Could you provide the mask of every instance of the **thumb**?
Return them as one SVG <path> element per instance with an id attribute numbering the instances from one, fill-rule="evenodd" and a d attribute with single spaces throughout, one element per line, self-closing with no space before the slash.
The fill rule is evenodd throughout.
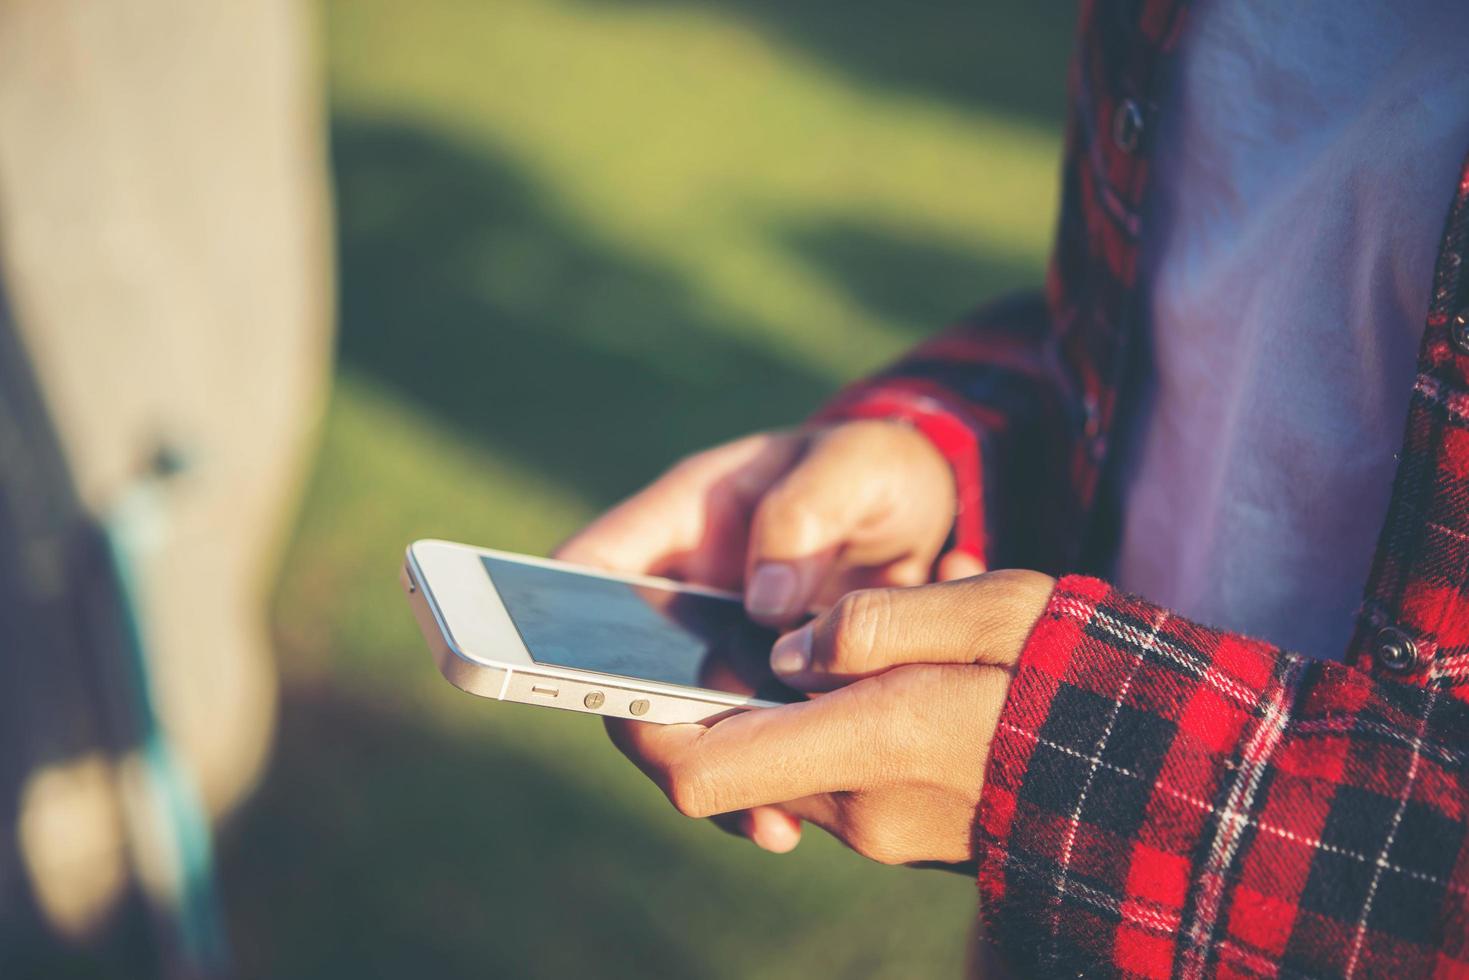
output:
<path id="1" fill-rule="evenodd" d="M 786 683 L 806 691 L 833 689 L 903 664 L 984 664 L 1012 667 L 1055 585 L 1049 576 L 1025 570 L 1004 570 L 971 578 L 908 589 L 872 589 L 849 593 L 828 611 L 800 629 L 779 638 L 772 651 L 771 667 Z"/>

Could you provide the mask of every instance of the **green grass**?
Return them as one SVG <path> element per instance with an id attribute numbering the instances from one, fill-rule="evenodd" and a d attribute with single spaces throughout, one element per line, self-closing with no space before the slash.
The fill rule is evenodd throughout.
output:
<path id="1" fill-rule="evenodd" d="M 246 976 L 954 976 L 960 971 L 974 909 L 973 883 L 957 876 L 871 866 L 813 831 L 795 854 L 777 858 L 677 815 L 611 748 L 592 718 L 473 700 L 438 679 L 394 584 L 405 542 L 431 535 L 538 553 L 683 453 L 744 431 L 799 419 L 834 390 L 971 304 L 1004 290 L 1037 283 L 1051 225 L 1068 10 L 1018 1 L 981 5 L 863 0 L 419 0 L 344 0 L 324 6 L 341 258 L 341 365 L 317 466 L 275 603 L 286 699 L 275 759 L 265 785 L 224 836 L 224 888 Z"/>

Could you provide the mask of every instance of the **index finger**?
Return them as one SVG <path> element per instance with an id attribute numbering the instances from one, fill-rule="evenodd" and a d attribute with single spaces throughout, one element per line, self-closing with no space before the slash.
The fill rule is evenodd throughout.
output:
<path id="1" fill-rule="evenodd" d="M 714 822 L 731 834 L 746 837 L 764 849 L 783 854 L 795 847 L 801 837 L 800 820 L 777 806 L 756 806 L 748 808 L 737 808 L 714 815 Z M 671 743 L 660 743 L 658 735 L 666 726 L 606 717 L 606 728 L 613 743 L 635 766 L 666 792 L 666 781 L 663 774 L 668 760 L 662 757 Z"/>
<path id="2" fill-rule="evenodd" d="M 865 717 L 864 726 L 878 723 L 876 713 L 863 712 L 859 705 L 868 692 L 854 687 L 811 701 L 741 712 L 711 726 L 634 723 L 609 729 L 620 749 L 661 788 L 681 814 L 699 818 L 841 790 L 864 784 L 873 762 L 859 740 L 850 737 L 853 717 Z"/>
<path id="3" fill-rule="evenodd" d="M 744 553 L 744 527 L 750 502 L 781 476 L 800 452 L 800 438 L 787 434 L 759 434 L 704 452 L 679 464 L 640 491 L 610 509 L 558 547 L 553 554 L 558 559 L 624 573 L 666 575 L 700 580 L 728 578 L 702 566 L 730 566 L 734 580 L 705 583 L 726 587 L 737 584 Z"/>

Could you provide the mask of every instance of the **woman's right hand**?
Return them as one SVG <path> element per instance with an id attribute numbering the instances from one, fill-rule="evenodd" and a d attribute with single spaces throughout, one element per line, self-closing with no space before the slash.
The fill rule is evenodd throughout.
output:
<path id="1" fill-rule="evenodd" d="M 954 519 L 956 500 L 953 476 L 945 459 L 923 434 L 902 423 L 865 419 L 817 429 L 756 434 L 691 456 L 577 533 L 555 552 L 559 559 L 627 573 L 652 574 L 741 592 L 752 619 L 783 629 L 855 589 L 924 584 L 937 568 L 939 579 L 962 578 L 985 570 L 977 558 L 959 551 L 940 556 Z M 776 808 L 760 808 L 721 822 L 770 850 L 789 850 L 799 838 L 799 821 Z"/>

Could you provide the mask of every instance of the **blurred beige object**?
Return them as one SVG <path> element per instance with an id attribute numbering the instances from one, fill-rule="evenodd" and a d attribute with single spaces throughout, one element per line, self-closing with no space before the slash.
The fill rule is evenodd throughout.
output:
<path id="1" fill-rule="evenodd" d="M 100 753 L 92 752 L 65 764 L 38 767 L 29 775 L 21 793 L 18 833 L 21 855 L 37 891 L 38 902 L 52 925 L 67 939 L 84 939 L 97 927 L 99 917 L 106 913 L 105 900 L 122 893 L 129 863 L 124 852 L 124 834 L 112 769 Z"/>
<path id="2" fill-rule="evenodd" d="M 77 501 L 76 519 L 107 522 L 163 445 L 183 452 L 190 466 L 170 484 L 158 526 L 137 572 L 162 721 L 214 816 L 236 804 L 259 775 L 269 744 L 277 692 L 264 612 L 269 576 L 327 381 L 332 294 L 323 108 L 308 11 L 288 0 L 128 0 L 0 0 L 0 289 Z M 119 782 L 105 775 L 122 760 L 100 757 L 82 734 L 34 733 L 42 756 L 0 774 L 22 814 L 9 814 L 39 906 L 62 932 L 96 921 L 123 887 L 119 876 L 68 857 L 57 842 L 73 821 L 85 849 L 120 854 L 118 804 L 93 798 Z M 31 689 L 0 689 L 0 713 L 14 698 L 67 698 L 60 685 L 88 683 L 73 666 Z M 45 535 L 22 543 L 31 577 L 45 578 Z M 0 657 L 38 657 L 73 663 L 54 651 L 6 645 Z M 0 855 L 0 898 L 11 869 Z M 13 635 L 55 634 L 50 625 Z M 84 795 L 88 815 L 69 812 Z"/>

